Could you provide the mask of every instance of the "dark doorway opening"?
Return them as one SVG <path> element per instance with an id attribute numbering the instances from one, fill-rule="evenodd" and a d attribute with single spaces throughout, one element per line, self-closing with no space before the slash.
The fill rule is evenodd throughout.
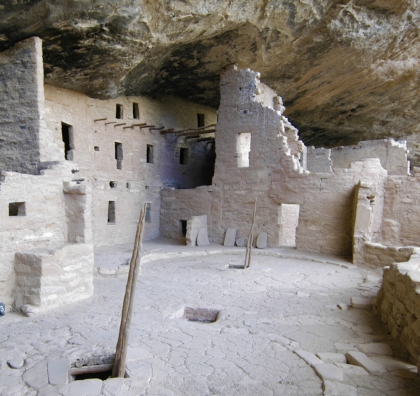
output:
<path id="1" fill-rule="evenodd" d="M 203 114 L 197 113 L 197 125 L 198 127 L 202 127 L 205 126 L 205 115 Z"/>
<path id="2" fill-rule="evenodd" d="M 184 147 L 180 148 L 180 163 L 181 165 L 185 165 L 188 164 L 188 148 L 182 148 Z"/>
<path id="3" fill-rule="evenodd" d="M 133 119 L 139 119 L 140 117 L 139 107 L 138 103 L 133 103 Z"/>
<path id="4" fill-rule="evenodd" d="M 123 106 L 121 104 L 117 104 L 116 107 L 116 118 L 119 119 L 123 119 Z"/>
<path id="5" fill-rule="evenodd" d="M 181 232 L 183 237 L 186 237 L 187 229 L 187 220 L 180 220 L 181 226 Z"/>
<path id="6" fill-rule="evenodd" d="M 70 125 L 62 122 L 61 124 L 62 128 L 62 139 L 64 143 L 64 156 L 66 160 L 72 160 L 73 138 L 73 127 Z"/>
<path id="7" fill-rule="evenodd" d="M 147 158 L 147 163 L 152 163 L 154 162 L 153 153 L 153 145 L 147 145 L 147 154 L 146 152 Z"/>

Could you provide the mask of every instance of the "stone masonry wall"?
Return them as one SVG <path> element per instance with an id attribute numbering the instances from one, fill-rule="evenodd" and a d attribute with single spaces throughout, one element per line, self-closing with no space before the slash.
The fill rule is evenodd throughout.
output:
<path id="1" fill-rule="evenodd" d="M 162 190 L 161 228 L 161 236 L 163 237 L 175 239 L 183 239 L 181 223 L 181 220 L 188 221 L 193 216 L 198 216 L 205 215 L 210 216 L 212 205 L 212 194 L 213 188 L 211 187 L 202 186 L 195 189 L 186 190 L 168 189 Z"/>
<path id="2" fill-rule="evenodd" d="M 50 170 L 39 176 L 7 172 L 2 172 L 0 186 L 0 244 L 2 252 L 0 262 L 0 300 L 10 305 L 12 298 L 11 294 L 14 286 L 15 279 L 14 269 L 15 253 L 24 251 L 39 247 L 62 245 L 67 241 L 67 230 L 62 178 L 61 172 Z M 21 203 L 21 214 L 16 216 L 9 216 L 9 203 Z"/>
<path id="3" fill-rule="evenodd" d="M 409 171 L 409 162 L 407 158 L 408 151 L 406 142 L 397 142 L 392 139 L 383 139 L 385 140 L 363 141 L 358 144 L 353 146 L 339 147 L 331 149 L 331 156 L 333 168 L 348 168 L 352 162 L 370 158 L 379 158 L 380 161 L 383 168 L 387 170 L 389 175 L 406 175 Z"/>
<path id="4" fill-rule="evenodd" d="M 379 315 L 382 321 L 387 324 L 393 336 L 401 341 L 408 350 L 413 360 L 420 370 L 420 249 L 416 248 L 415 251 L 407 262 L 392 265 L 384 271 L 382 286 L 378 294 L 376 305 Z"/>
<path id="5" fill-rule="evenodd" d="M 420 173 L 418 168 L 415 168 L 412 176 L 392 176 L 388 178 L 385 184 L 385 202 L 383 216 L 384 227 L 382 229 L 382 238 L 381 243 L 390 246 L 420 246 L 419 232 L 420 228 Z"/>
<path id="6" fill-rule="evenodd" d="M 188 128 L 197 127 L 197 113 L 204 114 L 206 125 L 217 122 L 214 109 L 171 97 L 165 97 L 158 101 L 142 97 L 118 98 L 104 101 L 93 99 L 71 91 L 45 86 L 47 124 L 54 134 L 55 143 L 61 147 L 61 157 L 65 158 L 61 127 L 61 122 L 73 126 L 72 161 L 68 161 L 78 171 L 75 176 L 92 180 L 93 190 L 92 194 L 93 238 L 95 246 L 133 242 L 141 208 L 144 202 L 150 203 L 151 212 L 150 221 L 146 223 L 145 240 L 160 236 L 161 191 L 165 187 L 187 188 L 210 183 L 213 171 L 214 155 L 210 144 L 192 139 L 178 138 L 171 134 L 163 135 L 160 131 L 137 127 L 128 128 L 133 124 L 145 123 L 157 127 L 173 128 L 177 130 Z M 117 161 L 115 157 L 115 143 L 122 143 L 122 156 L 121 169 L 117 169 Z M 108 222 L 108 210 L 109 202 L 115 202 L 115 222 Z M 180 164 L 180 147 L 188 148 L 188 163 L 184 165 Z M 147 162 L 147 145 L 153 146 L 153 157 L 150 163 Z M 123 106 L 122 118 L 116 119 L 116 104 Z M 139 118 L 134 120 L 133 103 L 137 103 L 139 108 Z M 93 121 L 105 118 L 107 120 Z"/>
<path id="7" fill-rule="evenodd" d="M 17 44 L 13 48 L 0 53 L 0 94 L 1 98 L 0 107 L 0 169 L 3 170 L 34 174 L 38 174 L 38 165 L 40 161 L 40 143 L 39 139 L 41 114 L 39 104 L 39 99 L 42 94 L 40 91 L 43 81 L 42 46 L 41 40 L 37 38 L 30 38 Z"/>

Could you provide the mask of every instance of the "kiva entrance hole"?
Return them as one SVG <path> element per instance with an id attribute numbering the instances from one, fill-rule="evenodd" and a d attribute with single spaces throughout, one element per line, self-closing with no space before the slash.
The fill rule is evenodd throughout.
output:
<path id="1" fill-rule="evenodd" d="M 99 379 L 103 381 L 108 379 L 112 377 L 112 372 L 114 357 L 114 353 L 109 355 L 91 356 L 82 357 L 71 363 L 70 372 L 70 377 L 73 381 L 77 381 L 89 379 Z M 125 372 L 125 378 L 129 377 Z"/>

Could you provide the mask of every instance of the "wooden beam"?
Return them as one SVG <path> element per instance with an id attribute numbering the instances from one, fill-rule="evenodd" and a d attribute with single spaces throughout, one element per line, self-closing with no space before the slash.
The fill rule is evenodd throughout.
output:
<path id="1" fill-rule="evenodd" d="M 177 134 L 177 136 L 181 136 L 196 135 L 201 135 L 205 134 L 212 133 L 216 132 L 216 129 L 212 129 L 208 130 L 200 130 L 202 131 L 197 130 L 193 130 L 189 132 L 184 132 Z"/>
<path id="2" fill-rule="evenodd" d="M 105 125 L 110 124 L 114 124 L 117 122 L 106 122 Z"/>
<path id="3" fill-rule="evenodd" d="M 138 123 L 136 124 L 132 124 L 133 128 L 135 126 L 143 126 L 148 124 L 146 123 Z"/>
<path id="4" fill-rule="evenodd" d="M 114 127 L 125 125 L 127 124 L 125 123 L 117 123 L 119 124 L 115 124 Z"/>
<path id="5" fill-rule="evenodd" d="M 99 119 L 94 119 L 94 122 L 100 121 L 104 121 L 108 119 L 106 118 L 97 118 Z"/>
<path id="6" fill-rule="evenodd" d="M 172 133 L 176 134 L 184 132 L 188 132 L 188 131 L 192 132 L 196 132 L 201 131 L 208 128 L 216 126 L 216 124 L 211 124 L 206 126 L 194 128 L 187 128 L 185 129 L 172 132 Z"/>
<path id="7" fill-rule="evenodd" d="M 111 364 L 106 364 L 90 366 L 84 366 L 79 368 L 75 367 L 70 369 L 70 375 L 74 376 L 77 375 L 85 374 L 98 373 L 112 370 L 113 366 L 112 362 Z"/>
<path id="8" fill-rule="evenodd" d="M 175 128 L 171 128 L 169 129 L 165 129 L 161 131 L 161 134 L 172 133 L 173 133 L 174 129 Z"/>
<path id="9" fill-rule="evenodd" d="M 149 125 L 145 124 L 147 125 L 140 126 L 140 129 L 145 128 L 150 128 L 155 126 L 153 125 Z"/>
<path id="10" fill-rule="evenodd" d="M 214 141 L 215 139 L 215 137 L 205 137 L 197 139 L 197 142 L 208 141 Z"/>
<path id="11" fill-rule="evenodd" d="M 133 125 L 129 126 L 126 126 L 122 128 L 125 129 L 130 129 L 128 128 L 132 129 L 133 127 Z"/>
<path id="12" fill-rule="evenodd" d="M 159 130 L 159 131 L 164 129 L 166 127 L 163 126 L 161 127 L 157 128 L 159 127 L 148 128 L 151 130 Z"/>

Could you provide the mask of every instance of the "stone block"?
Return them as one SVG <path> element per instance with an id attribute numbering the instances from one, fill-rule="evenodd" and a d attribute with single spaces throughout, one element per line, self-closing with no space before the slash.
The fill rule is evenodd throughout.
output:
<path id="1" fill-rule="evenodd" d="M 335 380 L 342 381 L 343 379 L 343 374 L 342 370 L 335 365 L 333 364 L 326 364 L 323 363 L 319 364 L 314 364 L 313 367 L 318 376 L 324 381 L 329 380 Z"/>
<path id="2" fill-rule="evenodd" d="M 66 359 L 61 359 L 53 360 L 49 359 L 47 362 L 48 368 L 48 380 L 51 385 L 66 385 L 69 381 L 69 361 Z"/>
<path id="3" fill-rule="evenodd" d="M 367 371 L 373 374 L 382 374 L 388 371 L 386 369 L 382 364 L 380 364 L 374 361 L 369 358 L 362 352 L 351 351 L 346 354 L 347 361 L 351 364 L 362 367 Z"/>
<path id="4" fill-rule="evenodd" d="M 417 366 L 414 365 L 404 361 L 393 358 L 390 356 L 373 356 L 375 357 L 371 357 L 371 359 L 380 364 L 384 366 L 388 371 L 393 372 L 391 371 L 404 370 L 409 371 L 415 373 L 417 373 Z"/>
<path id="5" fill-rule="evenodd" d="M 361 297 L 351 297 L 351 305 L 354 309 L 355 308 L 370 310 L 371 308 L 372 299 Z"/>
<path id="6" fill-rule="evenodd" d="M 317 353 L 316 356 L 321 359 L 324 363 L 332 363 L 330 364 L 337 363 L 345 363 L 348 361 L 347 360 L 344 354 L 336 353 L 331 353 L 326 352 L 322 353 Z"/>
<path id="7" fill-rule="evenodd" d="M 311 353 L 307 351 L 300 349 L 294 351 L 297 355 L 306 361 L 311 366 L 319 364 L 323 364 L 322 359 L 321 361 L 318 357 Z"/>
<path id="8" fill-rule="evenodd" d="M 268 237 L 266 232 L 260 232 L 258 235 L 256 243 L 256 247 L 260 249 L 263 249 L 267 247 L 267 237 Z"/>
<path id="9" fill-rule="evenodd" d="M 362 367 L 344 363 L 335 363 L 337 367 L 338 367 L 343 371 L 345 375 L 349 376 L 360 375 L 369 375 L 369 373 Z"/>
<path id="10" fill-rule="evenodd" d="M 237 230 L 236 228 L 229 228 L 226 230 L 224 242 L 224 246 L 228 246 L 231 247 L 235 246 L 235 245 Z"/>
<path id="11" fill-rule="evenodd" d="M 241 247 L 246 247 L 247 243 L 247 239 L 249 238 L 246 237 L 240 237 L 236 239 L 236 246 Z"/>
<path id="12" fill-rule="evenodd" d="M 323 383 L 324 396 L 357 396 L 358 394 L 357 388 L 353 386 L 327 380 Z"/>
<path id="13" fill-rule="evenodd" d="M 208 237 L 208 233 L 207 228 L 201 228 L 198 230 L 197 241 L 197 246 L 205 246 L 210 244 Z"/>
<path id="14" fill-rule="evenodd" d="M 361 344 L 357 345 L 357 348 L 362 352 L 370 356 L 380 355 L 384 355 L 393 356 L 393 352 L 389 345 L 385 343 L 370 343 L 366 344 Z"/>

